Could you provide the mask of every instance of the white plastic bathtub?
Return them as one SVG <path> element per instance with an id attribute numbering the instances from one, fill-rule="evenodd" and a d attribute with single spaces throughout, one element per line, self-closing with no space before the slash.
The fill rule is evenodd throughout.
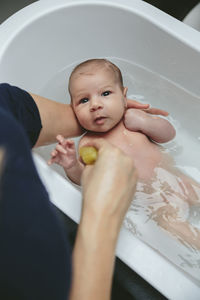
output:
<path id="1" fill-rule="evenodd" d="M 19 86 L 34 93 L 63 102 L 69 100 L 67 92 L 67 78 L 74 64 L 85 59 L 95 57 L 109 57 L 119 64 L 124 74 L 126 84 L 130 85 L 129 94 L 138 99 L 170 111 L 172 119 L 180 132 L 180 137 L 177 142 L 170 144 L 172 153 L 174 148 L 182 150 L 174 153 L 177 164 L 192 172 L 195 178 L 200 181 L 198 148 L 199 149 L 199 136 L 198 123 L 200 108 L 200 33 L 153 7 L 139 0 L 56 0 L 45 0 L 36 2 L 15 14 L 0 26 L 0 82 L 8 82 Z M 188 273 L 152 248 L 144 243 L 123 227 L 120 234 L 117 249 L 117 256 L 169 299 L 194 300 L 200 299 L 200 282 Z M 48 167 L 45 161 L 48 157 L 49 149 L 42 148 L 34 155 L 37 167 L 55 205 L 71 218 L 78 223 L 81 209 L 81 192 L 62 177 L 62 171 L 56 167 L 56 172 Z"/>

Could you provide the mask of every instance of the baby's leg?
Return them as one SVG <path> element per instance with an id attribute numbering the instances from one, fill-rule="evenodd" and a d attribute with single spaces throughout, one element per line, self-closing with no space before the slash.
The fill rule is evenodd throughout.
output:
<path id="1" fill-rule="evenodd" d="M 198 183 L 192 178 L 183 173 L 179 170 L 175 170 L 175 172 L 174 174 L 176 177 L 180 187 L 182 190 L 186 200 L 189 205 L 194 205 L 199 204 L 200 206 L 200 184 Z"/>
<path id="2" fill-rule="evenodd" d="M 194 214 L 195 210 L 200 212 L 200 185 L 191 178 L 182 173 L 178 170 L 174 169 L 169 171 L 161 168 L 157 168 L 156 171 L 157 177 L 156 182 L 158 182 L 161 189 L 159 192 L 160 193 L 160 197 L 164 200 L 165 204 L 157 209 L 153 211 L 151 218 L 161 227 L 169 232 L 173 235 L 177 237 L 182 243 L 187 244 L 195 248 L 200 249 L 200 220 L 198 225 L 197 220 L 192 218 Z"/>
<path id="3" fill-rule="evenodd" d="M 160 208 L 155 212 L 154 213 L 154 217 L 152 218 L 157 224 L 159 226 L 174 236 L 183 244 L 188 245 L 196 249 L 200 250 L 200 230 L 196 227 L 189 223 L 189 220 L 184 220 L 186 221 L 181 220 L 178 216 L 178 212 L 176 208 L 169 204 L 166 205 Z"/>

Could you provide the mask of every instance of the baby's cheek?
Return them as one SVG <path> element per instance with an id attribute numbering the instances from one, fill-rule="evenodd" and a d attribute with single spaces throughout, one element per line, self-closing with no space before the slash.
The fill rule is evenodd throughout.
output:
<path id="1" fill-rule="evenodd" d="M 79 117 L 78 120 L 80 124 L 83 128 L 88 129 L 87 126 L 88 128 L 89 124 L 88 118 L 84 117 Z"/>
<path id="2" fill-rule="evenodd" d="M 74 111 L 77 119 L 80 124 L 84 129 L 86 125 L 87 127 L 88 122 L 88 118 L 89 120 L 87 112 L 84 108 L 76 108 Z"/>
<path id="3" fill-rule="evenodd" d="M 116 109 L 112 109 L 112 112 L 113 118 L 116 122 L 117 123 L 121 120 L 123 119 L 121 118 L 124 118 L 125 109 L 123 108 L 117 109 L 119 108 L 114 108 Z"/>

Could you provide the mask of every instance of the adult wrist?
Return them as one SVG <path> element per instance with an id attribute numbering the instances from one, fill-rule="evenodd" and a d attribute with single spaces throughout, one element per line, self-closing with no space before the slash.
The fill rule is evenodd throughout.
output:
<path id="1" fill-rule="evenodd" d="M 86 239 L 90 239 L 92 241 L 96 240 L 97 243 L 106 242 L 115 247 L 122 222 L 117 216 L 111 216 L 108 214 L 100 212 L 99 213 L 88 209 L 88 210 L 83 212 L 81 219 L 80 226 L 79 225 L 82 234 Z"/>

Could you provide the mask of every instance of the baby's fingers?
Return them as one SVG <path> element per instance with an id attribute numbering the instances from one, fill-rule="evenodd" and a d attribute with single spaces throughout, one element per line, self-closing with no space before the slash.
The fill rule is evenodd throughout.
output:
<path id="1" fill-rule="evenodd" d="M 61 135 L 60 134 L 56 136 L 57 141 L 61 144 L 63 144 L 65 142 L 65 138 Z"/>
<path id="2" fill-rule="evenodd" d="M 53 157 L 57 156 L 58 153 L 59 152 L 54 149 L 51 153 L 52 158 Z"/>
<path id="3" fill-rule="evenodd" d="M 53 160 L 52 158 L 48 160 L 47 163 L 48 165 L 52 165 L 54 162 L 54 158 Z"/>
<path id="4" fill-rule="evenodd" d="M 58 152 L 54 149 L 51 153 L 51 158 L 47 161 L 48 165 L 50 165 L 54 163 L 55 161 L 56 155 L 57 157 Z"/>
<path id="5" fill-rule="evenodd" d="M 58 144 L 57 143 L 56 148 L 57 152 L 59 152 L 63 154 L 67 154 L 67 152 L 63 147 L 62 145 Z"/>
<path id="6" fill-rule="evenodd" d="M 67 140 L 66 142 L 66 146 L 70 149 L 75 149 L 75 144 L 73 140 Z"/>
<path id="7" fill-rule="evenodd" d="M 48 165 L 51 165 L 55 163 L 59 164 L 60 159 L 56 156 L 57 157 L 52 157 L 48 162 L 47 160 Z"/>

